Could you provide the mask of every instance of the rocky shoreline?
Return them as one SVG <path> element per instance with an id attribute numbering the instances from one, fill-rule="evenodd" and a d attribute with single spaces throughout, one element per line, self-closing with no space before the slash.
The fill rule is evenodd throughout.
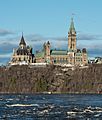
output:
<path id="1" fill-rule="evenodd" d="M 102 73 L 101 75 L 102 69 L 102 64 L 94 64 L 83 67 L 75 67 L 71 68 L 63 66 L 61 67 L 62 66 L 49 65 L 45 67 L 38 67 L 20 66 L 4 67 L 0 67 L 0 93 L 39 93 L 50 94 L 55 93 L 53 94 L 62 93 L 66 93 L 85 94 L 90 93 L 88 94 L 97 93 L 102 93 Z"/>

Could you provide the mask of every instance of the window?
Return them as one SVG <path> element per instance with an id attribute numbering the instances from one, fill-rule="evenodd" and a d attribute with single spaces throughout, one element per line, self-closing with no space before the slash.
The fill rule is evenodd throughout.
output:
<path id="1" fill-rule="evenodd" d="M 21 58 L 19 58 L 19 61 L 21 61 Z"/>

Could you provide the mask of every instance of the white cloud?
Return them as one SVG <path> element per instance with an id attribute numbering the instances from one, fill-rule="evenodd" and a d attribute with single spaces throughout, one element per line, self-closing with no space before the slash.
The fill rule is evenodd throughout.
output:
<path id="1" fill-rule="evenodd" d="M 9 53 L 5 54 L 0 54 L 0 58 L 10 58 L 12 55 L 12 53 Z"/>
<path id="2" fill-rule="evenodd" d="M 9 30 L 4 29 L 0 29 L 0 36 L 5 36 L 15 34 Z"/>
<path id="3" fill-rule="evenodd" d="M 51 45 L 51 49 L 55 49 L 53 48 L 60 49 L 67 49 L 68 43 L 68 39 L 65 35 L 65 37 L 45 37 L 41 35 L 37 34 L 31 34 L 33 35 L 28 35 L 24 36 L 25 40 L 27 44 L 27 45 L 31 45 L 32 46 L 34 51 L 38 50 L 40 49 L 41 51 L 44 42 L 49 41 L 50 41 Z M 81 48 L 86 48 L 89 53 L 89 56 L 95 56 L 100 55 L 101 57 L 102 51 L 102 41 L 99 39 L 101 39 L 101 35 L 97 36 L 98 35 L 84 34 L 84 35 L 80 33 L 79 37 L 79 41 L 77 41 L 77 46 L 78 44 L 77 48 L 83 49 Z M 13 48 L 17 48 L 18 45 L 19 47 L 19 41 L 20 43 L 21 36 L 17 36 L 13 35 L 15 36 L 4 38 L 0 38 L 0 59 L 3 59 L 0 63 L 3 63 L 7 61 L 8 62 L 7 60 L 11 58 L 13 50 Z M 96 37 L 99 40 L 101 41 L 97 42 Z M 87 40 L 85 41 L 82 40 Z"/>

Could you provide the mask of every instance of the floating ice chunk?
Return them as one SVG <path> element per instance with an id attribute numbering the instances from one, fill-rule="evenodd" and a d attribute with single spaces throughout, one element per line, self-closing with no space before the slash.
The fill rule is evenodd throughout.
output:
<path id="1" fill-rule="evenodd" d="M 100 113 L 93 116 L 98 117 L 101 115 Z"/>
<path id="2" fill-rule="evenodd" d="M 37 104 L 12 104 L 10 105 L 5 105 L 8 107 L 27 107 L 36 106 L 40 106 Z"/>
<path id="3" fill-rule="evenodd" d="M 92 110 L 86 109 L 85 108 L 84 113 L 94 113 Z"/>
<path id="4" fill-rule="evenodd" d="M 76 116 L 77 112 L 68 111 L 67 114 L 72 116 Z"/>

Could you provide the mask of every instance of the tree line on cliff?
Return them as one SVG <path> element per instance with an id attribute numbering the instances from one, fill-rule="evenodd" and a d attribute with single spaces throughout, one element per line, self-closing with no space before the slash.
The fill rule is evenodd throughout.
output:
<path id="1" fill-rule="evenodd" d="M 34 67 L 30 68 L 29 66 L 14 66 L 7 68 L 9 67 L 0 67 L 0 92 L 3 93 L 41 93 L 45 92 L 64 93 L 95 93 L 102 92 L 102 73 L 101 75 L 102 70 L 102 66 L 100 63 L 99 65 L 95 64 L 94 65 L 90 65 L 88 66 L 90 67 L 81 69 L 83 68 L 76 67 L 75 70 L 73 70 L 69 68 L 57 66 L 52 65 L 44 67 Z M 68 70 L 63 70 L 63 69 L 67 69 Z"/>

